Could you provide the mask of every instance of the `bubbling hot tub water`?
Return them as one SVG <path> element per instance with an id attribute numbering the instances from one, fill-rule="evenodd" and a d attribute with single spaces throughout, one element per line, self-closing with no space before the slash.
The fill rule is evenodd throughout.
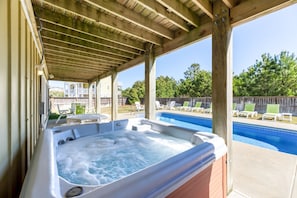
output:
<path id="1" fill-rule="evenodd" d="M 69 182 L 80 185 L 104 185 L 127 176 L 154 164 L 158 163 L 193 147 L 194 145 L 188 141 L 170 136 L 161 133 L 150 131 L 141 132 L 135 131 L 122 130 L 120 131 L 92 136 L 85 137 L 59 146 L 57 150 L 57 162 L 59 175 Z"/>

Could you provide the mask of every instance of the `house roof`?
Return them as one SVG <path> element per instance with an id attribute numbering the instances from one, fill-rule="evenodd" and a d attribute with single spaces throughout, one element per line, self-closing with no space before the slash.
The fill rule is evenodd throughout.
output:
<path id="1" fill-rule="evenodd" d="M 144 62 L 146 48 L 154 48 L 154 54 L 158 56 L 210 36 L 212 32 L 212 26 L 217 17 L 212 14 L 212 0 L 31 0 L 35 17 L 35 22 L 40 39 L 47 70 L 54 80 L 77 81 L 90 82 L 107 76 L 115 71 L 119 72 Z M 234 26 L 253 19 L 257 17 L 290 5 L 297 2 L 293 0 L 258 1 L 254 0 L 222 0 L 230 10 L 231 25 Z"/>

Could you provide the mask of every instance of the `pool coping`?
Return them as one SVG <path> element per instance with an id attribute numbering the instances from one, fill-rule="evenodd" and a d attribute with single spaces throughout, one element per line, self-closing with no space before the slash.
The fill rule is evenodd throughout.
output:
<path id="1" fill-rule="evenodd" d="M 233 141 L 233 148 L 232 152 L 233 158 L 233 190 L 241 193 L 249 197 L 257 198 L 266 197 L 286 197 L 290 198 L 297 197 L 297 156 L 295 155 L 279 152 L 243 143 L 237 141 Z"/>
<path id="2" fill-rule="evenodd" d="M 237 122 L 248 124 L 264 126 L 269 127 L 279 128 L 291 130 L 296 131 L 297 134 L 296 124 L 290 123 L 283 123 L 279 121 L 267 120 L 258 120 L 242 117 L 234 117 L 233 115 L 232 120 L 232 121 Z M 188 115 L 200 117 L 208 118 L 212 119 L 212 114 L 201 113 L 199 112 L 193 112 L 170 110 L 172 111 L 161 110 L 163 111 L 157 111 L 159 112 L 174 113 Z"/>

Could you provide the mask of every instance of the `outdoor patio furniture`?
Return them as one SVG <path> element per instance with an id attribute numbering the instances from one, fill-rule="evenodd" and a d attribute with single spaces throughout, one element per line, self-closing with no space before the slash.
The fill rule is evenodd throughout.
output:
<path id="1" fill-rule="evenodd" d="M 160 104 L 160 101 L 155 101 L 155 106 L 157 110 L 162 109 L 163 109 L 163 105 Z"/>
<path id="2" fill-rule="evenodd" d="M 136 103 L 135 101 L 136 111 L 139 111 L 144 110 L 144 106 L 140 104 L 141 103 L 137 101 Z"/>
<path id="3" fill-rule="evenodd" d="M 206 113 L 212 113 L 212 104 L 211 102 L 209 108 L 204 109 L 203 112 Z"/>
<path id="4" fill-rule="evenodd" d="M 63 116 L 73 115 L 74 113 L 73 108 L 68 108 L 64 107 L 67 106 L 62 104 L 57 104 L 57 107 L 59 115 L 58 119 L 56 120 L 56 124 L 58 124 L 60 120 Z"/>
<path id="5" fill-rule="evenodd" d="M 232 115 L 234 116 L 238 116 L 239 114 L 239 110 L 237 108 L 237 103 L 233 103 Z"/>
<path id="6" fill-rule="evenodd" d="M 175 107 L 176 101 L 168 101 L 166 107 L 166 109 L 173 110 L 175 110 Z"/>
<path id="7" fill-rule="evenodd" d="M 189 110 L 190 109 L 189 102 L 190 101 L 184 101 L 183 105 L 179 107 L 178 106 L 178 110 Z"/>
<path id="8" fill-rule="evenodd" d="M 287 120 L 291 122 L 292 120 L 292 113 L 281 113 L 281 120 Z"/>
<path id="9" fill-rule="evenodd" d="M 196 102 L 194 107 L 191 108 L 191 111 L 201 111 L 205 108 L 201 107 L 202 103 L 203 102 Z"/>
<path id="10" fill-rule="evenodd" d="M 250 116 L 252 119 L 252 117 L 256 117 L 258 114 L 256 110 L 255 112 L 255 103 L 246 103 L 244 107 L 244 110 L 239 112 L 238 116 L 239 114 L 239 116 L 243 116 L 247 118 Z"/>
<path id="11" fill-rule="evenodd" d="M 263 121 L 266 118 L 270 118 L 274 119 L 275 122 L 278 119 L 276 118 L 280 119 L 282 118 L 282 114 L 279 111 L 279 109 L 280 105 L 278 104 L 267 104 L 266 109 L 266 113 L 263 114 L 262 119 Z"/>

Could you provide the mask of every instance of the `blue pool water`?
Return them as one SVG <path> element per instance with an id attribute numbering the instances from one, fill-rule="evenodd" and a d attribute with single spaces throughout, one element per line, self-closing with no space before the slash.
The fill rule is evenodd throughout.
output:
<path id="1" fill-rule="evenodd" d="M 243 123 L 233 122 L 233 140 L 234 140 L 269 149 L 287 153 L 297 155 L 297 131 L 283 129 L 256 125 L 247 124 Z M 208 118 L 204 118 L 200 117 L 185 115 L 170 113 L 161 113 L 157 116 L 159 120 L 174 124 L 178 126 L 198 130 L 196 131 L 212 132 L 212 120 Z"/>

